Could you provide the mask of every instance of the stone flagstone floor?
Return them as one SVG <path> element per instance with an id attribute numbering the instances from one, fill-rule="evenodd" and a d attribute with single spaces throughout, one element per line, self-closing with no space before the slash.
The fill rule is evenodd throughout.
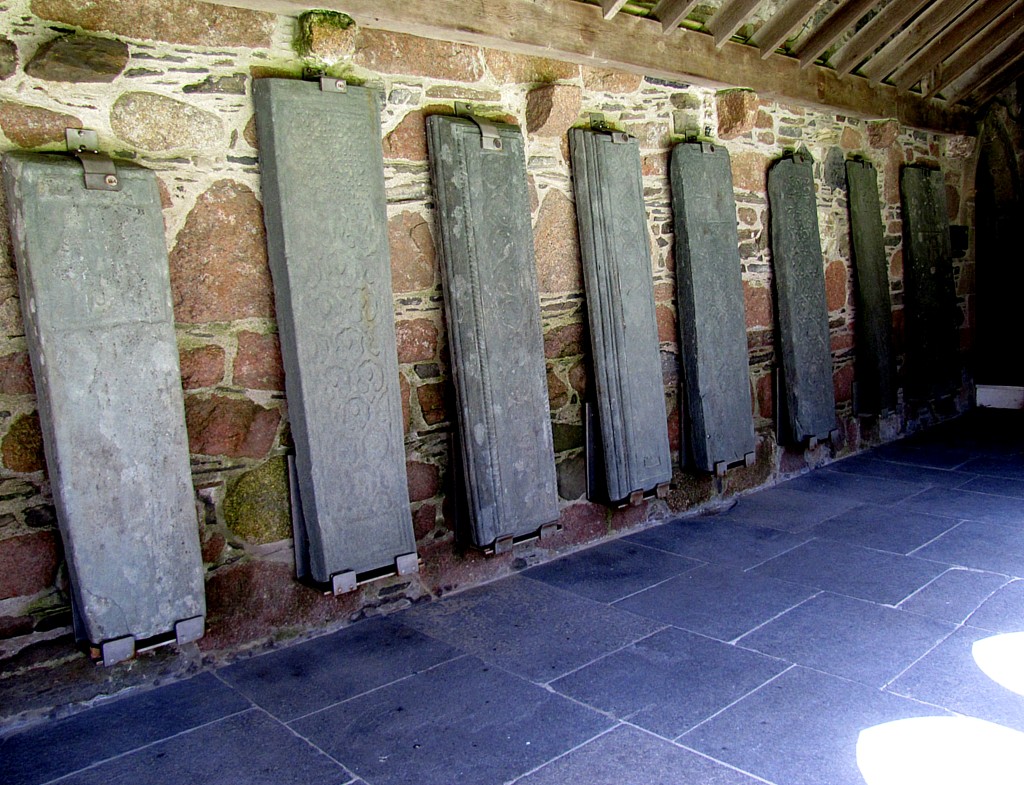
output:
<path id="1" fill-rule="evenodd" d="M 985 675 L 971 656 L 975 641 L 1024 630 L 1024 420 L 1019 415 L 979 411 L 918 436 L 859 455 L 743 498 L 729 511 L 663 524 L 525 571 L 515 577 L 243 661 L 0 738 L 0 783 L 225 783 L 415 785 L 581 784 L 688 785 L 864 785 L 856 754 L 861 731 L 897 720 L 964 715 L 986 721 L 1012 745 L 1024 737 L 1024 698 Z M 962 762 L 954 741 L 924 746 L 951 771 Z M 907 760 L 885 763 L 911 785 L 914 747 L 893 745 Z M 976 744 L 962 758 L 980 755 Z"/>

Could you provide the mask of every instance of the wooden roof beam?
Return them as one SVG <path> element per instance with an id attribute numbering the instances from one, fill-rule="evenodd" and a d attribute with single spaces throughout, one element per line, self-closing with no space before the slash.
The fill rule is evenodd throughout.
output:
<path id="1" fill-rule="evenodd" d="M 602 11 L 604 19 L 609 20 L 613 18 L 625 5 L 628 0 L 601 0 Z"/>
<path id="2" fill-rule="evenodd" d="M 926 92 L 926 97 L 932 97 L 954 82 L 988 56 L 1014 34 L 1022 32 L 1021 22 L 1024 18 L 1024 8 L 1014 6 L 1007 10 L 996 19 L 945 62 L 939 66 L 939 76 Z"/>
<path id="3" fill-rule="evenodd" d="M 922 13 L 913 23 L 887 44 L 861 67 L 860 72 L 874 82 L 880 82 L 943 30 L 943 28 L 971 4 L 972 0 L 936 0 L 936 2 Z"/>
<path id="4" fill-rule="evenodd" d="M 1003 78 L 1008 70 L 1014 67 L 1024 59 L 1024 30 L 1018 30 L 1016 35 L 1009 38 L 986 58 L 965 74 L 962 79 L 946 91 L 946 97 L 951 105 L 969 99 L 976 90 Z"/>
<path id="5" fill-rule="evenodd" d="M 663 32 L 667 34 L 673 32 L 688 15 L 700 0 L 661 0 L 653 10 L 653 14 L 662 24 Z"/>
<path id="6" fill-rule="evenodd" d="M 973 40 L 950 61 L 939 67 L 939 79 L 929 88 L 926 97 L 930 98 L 940 92 L 952 103 L 958 102 L 982 81 L 1024 53 L 1024 29 L 1020 25 L 1000 24 L 1000 20 L 996 20 L 980 35 Z"/>
<path id="7" fill-rule="evenodd" d="M 800 60 L 801 67 L 805 68 L 812 64 L 837 40 L 851 27 L 876 5 L 877 0 L 846 0 L 823 20 L 815 30 L 798 48 L 796 53 Z"/>
<path id="8" fill-rule="evenodd" d="M 794 29 L 803 24 L 821 0 L 790 0 L 785 6 L 775 12 L 754 36 L 753 42 L 759 46 L 762 58 L 767 58 L 779 48 L 788 38 Z"/>
<path id="9" fill-rule="evenodd" d="M 880 11 L 839 49 L 830 58 L 831 63 L 838 73 L 845 75 L 849 73 L 879 46 L 894 34 L 923 7 L 931 0 L 904 0 L 900 2 L 892 2 Z"/>
<path id="10" fill-rule="evenodd" d="M 754 13 L 762 0 L 726 0 L 708 21 L 707 26 L 713 35 L 717 49 L 721 49 L 739 29 Z"/>
<path id="11" fill-rule="evenodd" d="M 1013 82 L 1024 77 L 1024 58 L 1010 65 L 1007 70 L 985 83 L 977 87 L 969 97 L 972 106 L 979 109 L 996 97 Z"/>

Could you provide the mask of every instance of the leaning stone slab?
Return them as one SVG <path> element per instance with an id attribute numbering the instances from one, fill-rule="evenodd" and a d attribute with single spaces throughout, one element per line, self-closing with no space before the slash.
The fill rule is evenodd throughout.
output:
<path id="1" fill-rule="evenodd" d="M 813 161 L 805 152 L 776 161 L 769 171 L 768 186 L 773 262 L 777 294 L 784 393 L 786 438 L 797 443 L 809 439 L 825 440 L 836 426 L 835 407 L 828 316 L 813 174 Z"/>
<path id="2" fill-rule="evenodd" d="M 743 290 L 730 156 L 725 147 L 704 143 L 688 143 L 674 146 L 670 167 L 676 246 L 677 294 L 682 344 L 682 363 L 686 388 L 683 404 L 689 434 L 690 460 L 699 470 L 715 471 L 735 462 L 752 459 L 756 444 L 753 426 Z"/>
<path id="3" fill-rule="evenodd" d="M 901 193 L 903 210 L 905 315 L 907 394 L 913 399 L 928 400 L 951 394 L 955 389 L 959 372 L 957 330 L 957 312 L 944 182 L 941 171 L 908 165 L 901 171 Z"/>
<path id="4" fill-rule="evenodd" d="M 265 217 L 295 456 L 300 509 L 292 512 L 304 522 L 308 550 L 295 549 L 300 578 L 308 565 L 310 578 L 319 583 L 333 582 L 336 590 L 353 588 L 357 574 L 397 565 L 415 571 L 415 542 L 409 506 L 390 271 L 385 193 L 378 107 L 373 91 L 352 85 L 342 92 L 321 89 L 320 83 L 278 79 L 256 80 L 254 90 L 260 148 Z"/>
<path id="5" fill-rule="evenodd" d="M 432 115 L 427 122 L 429 156 L 440 231 L 447 320 L 457 396 L 460 437 L 469 520 L 468 534 L 473 544 L 482 548 L 503 539 L 532 533 L 559 517 L 555 471 L 523 140 L 518 127 L 494 125 L 501 149 L 484 149 L 481 129 L 468 119 Z"/>
<path id="6" fill-rule="evenodd" d="M 892 344 L 892 313 L 889 289 L 888 268 L 875 168 L 869 163 L 860 161 L 847 161 L 845 165 L 848 188 L 852 245 L 856 276 L 856 401 L 858 415 L 879 415 L 894 410 L 897 402 L 897 392 Z"/>
<path id="7" fill-rule="evenodd" d="M 649 491 L 670 480 L 672 471 L 666 421 L 649 245 L 638 142 L 628 137 L 618 143 L 608 134 L 572 128 L 569 136 L 588 310 L 605 478 L 609 500 L 619 501 L 638 491 Z"/>
<path id="8" fill-rule="evenodd" d="M 28 342 L 36 385 L 49 476 L 65 548 L 77 613 L 76 627 L 92 644 L 115 642 L 122 656 L 131 656 L 135 640 L 171 633 L 182 621 L 200 636 L 205 612 L 204 580 L 192 483 L 160 197 L 155 176 L 147 170 L 118 164 L 121 191 L 85 190 L 82 164 L 69 157 L 10 153 L 4 158 L 3 171 Z"/>

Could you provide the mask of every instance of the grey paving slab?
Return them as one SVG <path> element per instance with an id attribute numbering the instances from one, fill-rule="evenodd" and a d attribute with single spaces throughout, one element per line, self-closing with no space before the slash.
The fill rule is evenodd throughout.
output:
<path id="1" fill-rule="evenodd" d="M 921 559 L 878 551 L 843 542 L 819 539 L 814 539 L 757 567 L 754 573 L 848 596 L 885 604 L 895 605 L 931 581 L 946 570 L 943 565 Z"/>
<path id="2" fill-rule="evenodd" d="M 448 598 L 442 602 L 417 607 L 402 614 L 403 623 L 533 681 L 546 682 L 577 668 L 600 656 L 655 632 L 662 626 L 647 619 L 522 577 L 514 577 Z"/>
<path id="3" fill-rule="evenodd" d="M 960 487 L 962 490 L 1007 497 L 1015 499 L 1024 499 L 1024 480 L 993 476 L 983 476 L 971 480 Z"/>
<path id="4" fill-rule="evenodd" d="M 813 436 L 824 441 L 836 426 L 835 406 L 827 303 L 825 295 L 824 270 L 818 223 L 812 159 L 804 152 L 775 161 L 768 173 L 768 195 L 770 210 L 772 255 L 779 327 L 786 424 L 785 438 L 799 443 Z"/>
<path id="5" fill-rule="evenodd" d="M 473 545 L 488 546 L 498 537 L 528 534 L 559 516 L 541 321 L 523 140 L 520 128 L 498 125 L 501 150 L 483 150 L 480 129 L 470 120 L 438 115 L 427 118 L 427 139 L 438 223 L 446 315 L 456 391 L 462 460 L 468 507 L 468 534 Z"/>
<path id="6" fill-rule="evenodd" d="M 968 625 L 996 632 L 1024 632 L 1024 580 L 1015 580 L 999 589 L 980 606 L 967 620 Z"/>
<path id="7" fill-rule="evenodd" d="M 865 504 L 851 509 L 825 521 L 806 533 L 817 537 L 844 542 L 868 548 L 900 554 L 907 554 L 929 542 L 957 525 L 958 520 L 924 513 L 912 513 L 890 506 Z"/>
<path id="8" fill-rule="evenodd" d="M 795 547 L 807 541 L 807 535 L 797 535 L 766 527 L 735 523 L 721 516 L 707 516 L 684 519 L 659 525 L 627 537 L 629 541 L 710 563 L 725 564 L 746 568 L 752 567 Z"/>
<path id="9" fill-rule="evenodd" d="M 743 571 L 734 567 L 708 565 L 696 569 L 618 602 L 614 607 L 724 641 L 732 640 L 812 596 L 815 590 Z"/>
<path id="10" fill-rule="evenodd" d="M 913 512 L 922 512 L 960 519 L 991 523 L 1012 527 L 1024 527 L 1024 506 L 1019 499 L 974 492 L 958 489 L 931 488 L 901 503 L 898 507 Z"/>
<path id="11" fill-rule="evenodd" d="M 750 692 L 789 667 L 788 663 L 681 630 L 670 628 L 640 641 L 553 682 L 550 686 L 558 692 L 668 738 L 674 738 Z"/>
<path id="12" fill-rule="evenodd" d="M 953 711 L 1024 731 L 1024 698 L 1004 688 L 985 675 L 974 660 L 971 649 L 976 641 L 993 636 L 992 632 L 963 626 L 887 688 L 894 693 L 937 705 Z"/>
<path id="13" fill-rule="evenodd" d="M 915 556 L 951 565 L 989 571 L 1015 577 L 1024 577 L 1024 528 L 966 521 L 915 552 Z"/>
<path id="14" fill-rule="evenodd" d="M 34 374 L 47 467 L 82 633 L 94 643 L 130 636 L 142 639 L 174 631 L 176 622 L 205 616 L 204 573 L 200 552 L 161 201 L 154 172 L 119 163 L 120 192 L 85 189 L 82 164 L 73 157 L 11 153 L 3 158 L 3 175 L 28 346 Z"/>
<path id="15" fill-rule="evenodd" d="M 988 456 L 975 458 L 962 465 L 961 471 L 989 477 L 1000 477 L 1024 482 L 1024 456 Z"/>
<path id="16" fill-rule="evenodd" d="M 877 449 L 867 453 L 863 453 L 828 464 L 828 470 L 904 481 L 940 487 L 957 487 L 977 476 L 966 469 L 970 464 L 965 464 L 958 470 L 934 468 L 880 458 Z"/>
<path id="17" fill-rule="evenodd" d="M 244 783 L 248 785 L 341 785 L 354 779 L 343 767 L 261 711 L 253 709 L 194 730 L 70 776 L 60 782 L 76 785 L 166 785 L 170 783 L 189 783 L 193 785 L 222 785 L 226 783 Z"/>
<path id="18" fill-rule="evenodd" d="M 961 624 L 991 596 L 994 592 L 1007 583 L 1006 576 L 982 571 L 959 568 L 952 568 L 900 604 L 901 609 L 953 624 Z"/>
<path id="19" fill-rule="evenodd" d="M 537 567 L 522 573 L 527 577 L 600 602 L 612 602 L 699 566 L 702 562 L 657 550 L 624 540 L 617 540 L 584 550 Z"/>
<path id="20" fill-rule="evenodd" d="M 663 739 L 629 726 L 620 726 L 515 782 L 515 785 L 565 785 L 569 783 L 585 783 L 589 785 L 754 785 L 760 781 Z"/>
<path id="21" fill-rule="evenodd" d="M 720 516 L 723 520 L 744 522 L 795 533 L 801 532 L 858 504 L 856 499 L 824 498 L 819 494 L 812 494 L 784 487 L 776 487 L 739 498 L 735 507 Z"/>
<path id="22" fill-rule="evenodd" d="M 953 631 L 953 625 L 860 600 L 825 593 L 814 598 L 774 620 L 739 641 L 742 646 L 877 688 L 884 686 Z"/>
<path id="23" fill-rule="evenodd" d="M 655 382 L 662 378 L 658 331 L 655 315 L 650 247 L 638 140 L 632 138 L 617 144 L 609 134 L 571 128 L 569 138 L 591 342 L 593 369 L 607 493 L 611 500 L 623 500 L 636 490 L 650 490 L 671 479 L 672 471 L 663 389 Z"/>
<path id="24" fill-rule="evenodd" d="M 609 718 L 473 658 L 467 656 L 295 722 L 293 728 L 372 785 L 493 785 L 519 776 L 607 730 L 615 723 Z"/>
<path id="25" fill-rule="evenodd" d="M 851 246 L 856 272 L 856 310 L 858 317 L 855 322 L 856 340 L 856 404 L 859 414 L 877 414 L 895 409 L 897 401 L 897 387 L 892 339 L 892 312 L 888 271 L 889 267 L 885 246 L 876 170 L 871 163 L 863 161 L 846 161 L 845 167 L 849 201 Z"/>
<path id="26" fill-rule="evenodd" d="M 0 739 L 0 781 L 7 785 L 32 785 L 45 782 L 232 714 L 251 708 L 251 704 L 208 672 L 186 681 L 151 690 L 94 708 L 69 718 L 34 727 Z"/>
<path id="27" fill-rule="evenodd" d="M 221 677 L 275 717 L 287 721 L 312 712 L 462 655 L 460 651 L 390 619 L 377 619 L 357 624 L 332 634 L 233 664 L 219 671 Z"/>
<path id="28" fill-rule="evenodd" d="M 874 454 L 885 460 L 930 468 L 945 469 L 949 470 L 961 468 L 974 456 L 969 448 L 939 444 L 924 444 L 909 439 L 880 446 L 874 450 Z"/>
<path id="29" fill-rule="evenodd" d="M 677 296 L 685 393 L 681 398 L 689 439 L 687 459 L 704 471 L 714 471 L 716 464 L 737 462 L 755 449 L 749 375 L 744 300 L 738 244 L 736 210 L 730 159 L 726 147 L 705 143 L 675 144 L 669 161 L 676 247 Z"/>
<path id="30" fill-rule="evenodd" d="M 680 743 L 780 785 L 863 785 L 864 781 L 856 762 L 856 747 L 859 733 L 869 727 L 898 719 L 936 715 L 935 709 L 839 678 L 797 667 L 787 672 L 711 720 L 681 737 Z"/>
<path id="31" fill-rule="evenodd" d="M 929 487 L 920 483 L 831 471 L 827 469 L 820 469 L 783 483 L 778 487 L 782 490 L 795 490 L 827 496 L 831 498 L 837 497 L 862 502 L 881 504 L 891 503 L 905 499 Z"/>

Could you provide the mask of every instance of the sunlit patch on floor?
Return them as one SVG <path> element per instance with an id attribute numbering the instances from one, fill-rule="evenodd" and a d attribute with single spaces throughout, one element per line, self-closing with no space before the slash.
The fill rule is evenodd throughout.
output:
<path id="1" fill-rule="evenodd" d="M 980 640 L 973 644 L 972 654 L 980 669 L 991 679 L 1012 692 L 1024 696 L 1024 632 L 997 635 Z M 1022 773 L 1019 781 L 1024 782 L 1024 773 Z"/>

